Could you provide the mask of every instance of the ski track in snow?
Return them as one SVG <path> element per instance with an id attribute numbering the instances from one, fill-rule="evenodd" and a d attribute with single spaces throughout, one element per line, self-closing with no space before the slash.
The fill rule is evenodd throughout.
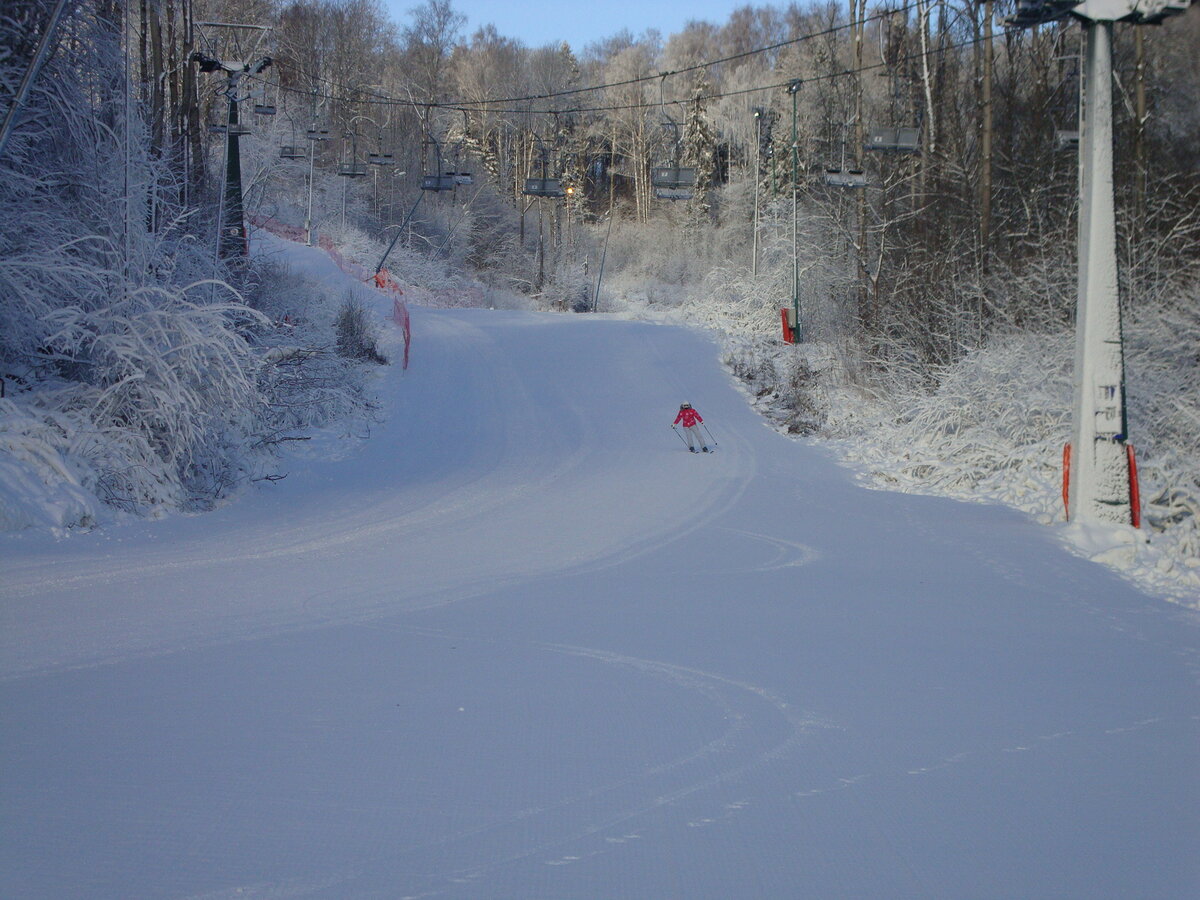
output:
<path id="1" fill-rule="evenodd" d="M 623 778 L 560 798 L 553 804 L 519 809 L 503 820 L 390 852 L 385 861 L 390 865 L 436 848 L 470 843 L 498 833 L 520 832 L 521 849 L 476 860 L 469 866 L 421 873 L 428 889 L 404 894 L 407 899 L 457 894 L 466 885 L 486 890 L 489 873 L 529 859 L 557 868 L 620 852 L 629 844 L 649 839 L 642 821 L 649 813 L 674 806 L 686 798 L 701 797 L 721 785 L 736 785 L 762 766 L 785 764 L 788 757 L 817 751 L 817 740 L 804 741 L 825 729 L 844 730 L 842 726 L 796 709 L 764 687 L 731 679 L 718 673 L 586 647 L 536 643 L 524 648 L 524 652 L 545 652 L 621 667 L 705 698 L 729 724 L 721 735 L 687 752 Z M 919 764 L 873 771 L 848 772 L 827 781 L 792 788 L 789 796 L 799 802 L 907 778 L 930 776 L 958 767 L 987 769 L 992 760 L 1006 754 L 1031 753 L 1055 743 L 1095 746 L 1107 739 L 1148 729 L 1164 722 L 1164 717 L 1152 717 L 1101 730 L 1066 730 L 953 754 Z M 732 801 L 715 800 L 704 814 L 679 817 L 674 827 L 696 829 L 725 826 L 763 800 L 751 794 Z M 558 817 L 576 808 L 590 810 L 602 799 L 623 792 L 635 796 L 602 817 L 586 816 L 566 831 L 551 821 L 539 829 L 530 823 Z M 654 789 L 658 781 L 674 773 L 697 768 L 704 760 L 714 760 L 713 772 L 668 790 Z M 749 746 L 763 727 L 754 723 L 765 714 L 783 725 L 784 737 L 765 748 Z M 462 643 L 479 639 L 406 625 L 389 626 L 367 623 L 360 627 L 402 631 Z M 937 874 L 927 872 L 928 878 L 910 867 L 909 876 L 932 896 L 941 893 L 929 887 Z M 368 860 L 338 883 L 350 886 L 379 860 Z M 910 866 L 902 851 L 891 847 L 899 863 Z M 553 835 L 531 843 L 528 836 L 531 832 Z M 554 851 L 569 847 L 573 852 L 554 855 Z M 838 766 L 826 759 L 830 771 Z M 867 810 L 873 819 L 879 812 Z"/>
<path id="2" fill-rule="evenodd" d="M 792 709 L 787 702 L 759 686 L 735 681 L 716 673 L 589 648 L 549 644 L 532 644 L 528 649 L 618 666 L 702 696 L 718 710 L 729 724 L 721 735 L 688 752 L 620 779 L 562 798 L 555 804 L 518 810 L 504 821 L 446 836 L 435 842 L 408 847 L 398 854 L 401 858 L 430 849 L 477 839 L 487 833 L 512 830 L 530 820 L 554 816 L 575 807 L 592 807 L 599 799 L 623 791 L 636 797 L 599 819 L 591 819 L 568 831 L 547 827 L 554 837 L 471 866 L 424 875 L 431 881 L 444 881 L 456 886 L 478 882 L 494 869 L 520 861 L 544 856 L 557 848 L 591 840 L 591 849 L 541 860 L 547 866 L 563 866 L 619 850 L 620 846 L 643 838 L 639 831 L 627 829 L 648 813 L 728 782 L 735 782 L 758 767 L 779 760 L 797 749 L 804 734 L 830 725 Z M 784 722 L 785 737 L 764 749 L 747 747 L 757 730 L 753 723 L 765 713 Z M 652 790 L 658 782 L 680 770 L 693 769 L 706 760 L 713 760 L 715 772 L 665 791 Z M 750 805 L 748 799 L 726 803 L 710 816 L 686 821 L 687 828 L 705 827 L 725 821 Z M 464 642 L 472 639 L 408 626 L 396 626 L 402 630 Z M 436 889 L 409 897 L 439 896 L 442 892 Z"/>
<path id="3" fill-rule="evenodd" d="M 699 471 L 684 483 L 706 485 L 706 491 L 669 498 L 659 486 L 679 455 L 662 451 L 646 466 L 646 436 L 632 447 L 607 443 L 599 423 L 560 401 L 547 411 L 545 399 L 531 395 L 529 369 L 514 369 L 514 352 L 460 314 L 446 320 L 417 318 L 424 341 L 452 343 L 472 360 L 471 372 L 457 372 L 479 396 L 462 410 L 465 418 L 489 416 L 488 407 L 502 402 L 504 417 L 491 418 L 461 467 L 435 472 L 427 486 L 404 490 L 405 462 L 387 458 L 386 446 L 409 439 L 405 411 L 395 412 L 360 458 L 358 503 L 323 492 L 283 518 L 253 518 L 214 535 L 196 534 L 155 546 L 155 525 L 137 527 L 149 540 L 132 553 L 120 548 L 80 559 L 53 546 L 43 559 L 17 560 L 6 574 L 5 595 L 24 615 L 9 614 L 8 642 L 0 645 L 0 678 L 167 652 L 193 646 L 377 616 L 385 612 L 448 604 L 545 572 L 600 569 L 621 563 L 704 526 L 737 501 L 748 460 L 728 455 L 715 486 Z M 94 639 L 37 614 L 47 596 L 82 597 L 118 583 L 140 597 L 175 596 L 173 605 L 148 604 Z M 444 406 L 455 395 L 450 365 L 424 377 L 410 372 L 405 380 L 421 380 L 405 409 Z M 571 521 L 574 507 L 589 507 L 596 541 L 591 545 L 569 540 L 569 531 L 555 523 Z M 303 588 L 293 596 L 275 590 L 266 572 L 307 569 Z M 658 343 L 646 334 L 630 342 L 635 358 L 666 366 Z M 352 594 L 336 560 L 351 550 L 366 559 Z M 418 579 L 398 584 L 387 562 L 424 557 Z M 658 501 L 653 511 L 629 517 L 621 492 L 628 490 Z M 54 632 L 65 632 L 63 642 L 48 659 L 25 659 Z M 519 553 L 489 543 L 496 533 L 523 534 Z M 475 551 L 455 558 L 451 548 L 456 540 Z M 634 474 L 633 479 L 614 491 L 619 473 Z M 551 316 L 538 326 L 552 332 L 560 325 Z M 371 467 L 394 467 L 396 482 Z M 543 448 L 546 435 L 553 441 L 552 453 Z M 433 442 L 456 439 L 434 434 Z M 141 616 L 158 620 L 143 627 Z M 37 641 L 28 633 L 40 625 Z"/>

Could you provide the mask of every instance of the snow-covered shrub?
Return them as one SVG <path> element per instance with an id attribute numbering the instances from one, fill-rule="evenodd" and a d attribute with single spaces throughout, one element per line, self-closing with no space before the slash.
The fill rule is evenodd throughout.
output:
<path id="1" fill-rule="evenodd" d="M 1153 302 L 1131 309 L 1125 328 L 1128 402 L 1131 440 L 1136 446 L 1146 526 L 1178 544 L 1180 558 L 1191 561 L 1200 577 L 1200 301 L 1200 280 L 1183 280 Z"/>
<path id="2" fill-rule="evenodd" d="M 723 360 L 733 375 L 742 382 L 756 408 L 790 434 L 811 435 L 819 433 L 829 414 L 828 386 L 833 382 L 834 358 L 829 349 L 820 345 L 786 346 L 774 341 L 733 336 L 726 339 Z"/>
<path id="3" fill-rule="evenodd" d="M 593 286 L 582 264 L 574 264 L 565 261 L 551 273 L 537 299 L 543 309 L 576 312 L 586 312 L 591 310 Z"/>
<path id="4" fill-rule="evenodd" d="M 259 447 L 275 447 L 282 442 L 306 439 L 306 433 L 339 422 L 353 429 L 373 415 L 372 405 L 365 393 L 361 363 L 342 357 L 336 350 L 336 324 L 340 299 L 267 257 L 255 259 L 250 273 L 255 285 L 247 294 L 247 301 L 273 323 L 272 327 L 260 329 L 253 336 L 259 358 L 256 379 L 264 408 L 253 444 Z"/>
<path id="5" fill-rule="evenodd" d="M 361 300 L 355 296 L 348 295 L 339 310 L 335 324 L 338 354 L 344 357 L 357 360 L 368 360 L 375 363 L 386 364 L 388 360 L 379 353 L 377 346 L 379 337 L 377 325 Z"/>
<path id="6" fill-rule="evenodd" d="M 79 433 L 87 420 L 73 421 L 65 412 L 49 409 L 38 409 L 11 399 L 0 399 L 0 530 L 14 530 L 30 527 L 42 527 L 60 531 L 75 526 L 89 527 L 98 519 L 100 506 L 94 490 L 89 490 L 86 483 L 93 474 L 79 457 L 70 453 L 67 436 Z"/>

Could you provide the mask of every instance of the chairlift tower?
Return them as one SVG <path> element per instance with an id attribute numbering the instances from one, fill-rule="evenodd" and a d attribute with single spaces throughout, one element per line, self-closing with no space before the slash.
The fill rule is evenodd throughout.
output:
<path id="1" fill-rule="evenodd" d="M 1185 11 L 1192 0 L 1018 0 L 1016 14 L 1008 21 L 1019 26 L 1039 25 L 1069 16 L 1080 19 L 1084 32 L 1084 68 L 1080 91 L 1078 281 L 1073 421 L 1067 480 L 1068 515 L 1071 520 L 1137 524 L 1139 515 L 1133 497 L 1137 486 L 1131 475 L 1131 451 L 1128 440 L 1123 341 L 1118 281 L 1113 177 L 1112 38 L 1114 21 L 1156 25 L 1165 18 Z"/>
<path id="2" fill-rule="evenodd" d="M 326 98 L 322 97 L 319 102 L 314 103 L 311 112 L 311 126 L 306 132 L 306 138 L 309 142 L 307 188 L 307 202 L 305 224 L 306 242 L 308 246 L 313 246 L 320 241 L 314 228 L 313 211 L 315 171 L 315 163 L 320 144 L 331 140 L 331 135 L 328 128 L 321 127 L 317 120 L 317 114 L 320 108 L 326 104 Z"/>
<path id="3" fill-rule="evenodd" d="M 239 137 L 250 132 L 240 123 L 238 106 L 243 79 L 260 74 L 273 63 L 269 55 L 251 62 L 259 45 L 270 29 L 262 26 L 197 21 L 196 26 L 208 52 L 197 51 L 192 54 L 191 61 L 197 63 L 202 73 L 223 72 L 226 78 L 226 85 L 222 92 L 229 102 L 226 124 L 216 128 L 226 139 L 224 185 L 218 217 L 217 255 L 224 258 L 245 258 L 248 254 L 248 236 L 245 222 L 241 174 Z"/>

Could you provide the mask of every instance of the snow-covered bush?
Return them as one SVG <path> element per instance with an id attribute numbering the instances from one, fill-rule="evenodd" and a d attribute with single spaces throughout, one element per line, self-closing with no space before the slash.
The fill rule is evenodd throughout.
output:
<path id="1" fill-rule="evenodd" d="M 374 416 L 374 407 L 366 392 L 366 377 L 361 360 L 347 358 L 337 351 L 337 321 L 344 296 L 334 295 L 268 258 L 256 259 L 251 273 L 256 283 L 247 300 L 275 324 L 255 334 L 255 345 L 260 354 L 256 381 L 265 406 L 254 447 L 275 447 L 285 442 L 307 440 L 311 431 L 337 424 L 341 433 L 361 433 Z"/>
<path id="2" fill-rule="evenodd" d="M 367 360 L 385 365 L 388 361 L 380 353 L 377 346 L 379 337 L 377 325 L 360 299 L 350 294 L 345 300 L 339 310 L 335 324 L 337 340 L 337 351 L 341 356 L 356 360 Z"/>
<path id="3" fill-rule="evenodd" d="M 582 264 L 565 261 L 551 273 L 537 298 L 542 309 L 575 312 L 591 312 L 593 287 L 586 271 Z"/>

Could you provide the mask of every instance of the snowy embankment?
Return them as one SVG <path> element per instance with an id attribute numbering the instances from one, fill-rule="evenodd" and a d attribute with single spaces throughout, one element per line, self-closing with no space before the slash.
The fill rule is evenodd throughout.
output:
<path id="1" fill-rule="evenodd" d="M 145 287 L 125 297 L 99 298 L 92 307 L 68 306 L 45 315 L 45 342 L 67 361 L 49 359 L 42 371 L 9 384 L 9 396 L 0 403 L 0 531 L 48 530 L 59 536 L 131 515 L 157 517 L 171 511 L 210 510 L 254 484 L 279 478 L 276 450 L 287 443 L 319 440 L 324 431 L 365 434 L 372 412 L 362 390 L 370 367 L 344 347 L 338 326 L 347 303 L 360 304 L 376 292 L 344 276 L 321 251 L 292 254 L 281 240 L 260 230 L 254 237 L 255 259 L 247 297 L 224 285 L 203 281 L 181 288 Z M 54 366 L 93 367 L 87 380 L 75 380 L 55 372 Z"/>
<path id="2" fill-rule="evenodd" d="M 61 540 L 33 532 L 0 536 L 0 761 L 5 838 L 0 844 L 0 895 L 25 898 L 232 897 L 813 897 L 1196 896 L 1200 626 L 1194 613 L 1146 597 L 1102 568 L 1069 555 L 1028 518 L 999 507 L 864 490 L 818 446 L 786 440 L 767 426 L 730 381 L 714 344 L 690 330 L 602 317 L 415 308 L 412 366 L 374 369 L 378 414 L 368 441 L 350 441 L 342 458 L 284 457 L 288 477 L 207 514 L 126 523 Z M 689 455 L 668 426 L 681 400 L 699 407 L 721 445 L 714 455 Z M 283 248 L 299 267 L 328 265 L 306 248 Z M 399 334 L 384 330 L 379 349 L 394 357 Z M 383 324 L 388 298 L 367 299 Z"/>
<path id="3" fill-rule="evenodd" d="M 1200 454 L 1189 452 L 1177 424 L 1153 417 L 1163 398 L 1138 392 L 1146 378 L 1130 392 L 1134 409 L 1150 421 L 1134 422 L 1135 431 L 1144 426 L 1143 440 L 1138 442 L 1143 528 L 1066 523 L 1062 495 L 1062 447 L 1070 426 L 1071 368 L 1069 335 L 1010 335 L 972 354 L 948 370 L 933 391 L 900 391 L 889 396 L 869 396 L 845 386 L 819 391 L 825 419 L 819 432 L 869 486 L 887 490 L 933 494 L 972 502 L 1001 503 L 1023 511 L 1060 536 L 1071 550 L 1116 570 L 1152 594 L 1200 609 L 1200 487 L 1195 474 L 1200 468 Z M 768 402 L 761 404 L 767 417 L 784 420 L 792 413 Z M 1182 439 L 1183 446 L 1170 446 L 1171 441 Z"/>
<path id="4" fill-rule="evenodd" d="M 1062 494 L 1062 448 L 1069 435 L 1073 338 L 1070 334 L 1014 333 L 1001 336 L 940 373 L 936 386 L 898 376 L 889 383 L 847 372 L 853 353 L 818 343 L 789 348 L 763 326 L 765 313 L 757 295 L 727 307 L 681 293 L 674 307 L 627 296 L 623 314 L 638 319 L 700 326 L 721 341 L 724 359 L 756 409 L 782 432 L 801 435 L 832 448 L 868 487 L 1011 506 L 1053 530 L 1073 552 L 1108 566 L 1155 596 L 1200 609 L 1200 396 L 1196 395 L 1194 348 L 1200 340 L 1200 319 L 1189 308 L 1152 310 L 1127 326 L 1131 419 L 1141 484 L 1143 528 L 1075 525 L 1065 522 Z"/>

